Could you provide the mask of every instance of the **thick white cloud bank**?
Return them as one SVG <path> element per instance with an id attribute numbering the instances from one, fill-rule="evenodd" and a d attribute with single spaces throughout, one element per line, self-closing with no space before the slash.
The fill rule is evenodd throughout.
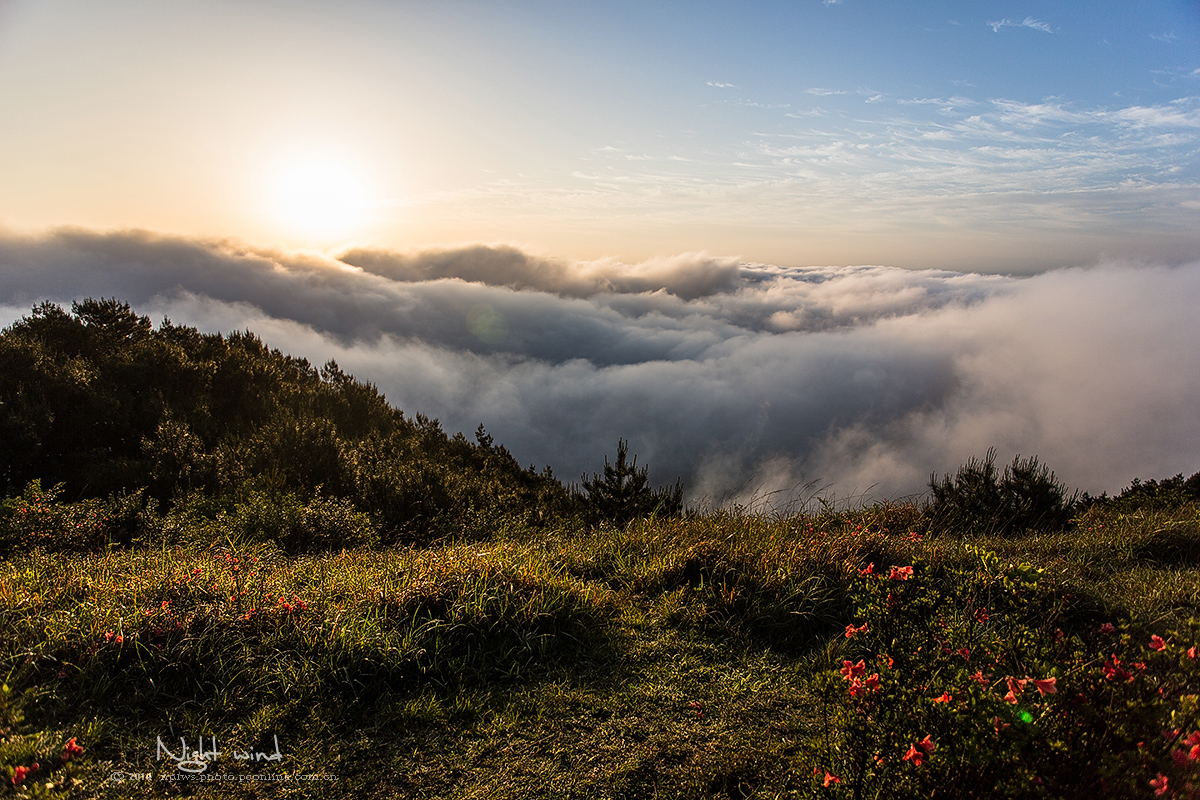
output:
<path id="1" fill-rule="evenodd" d="M 1200 467 L 1200 263 L 1174 267 L 1112 263 L 1021 278 L 875 267 L 784 268 L 692 253 L 631 265 L 610 261 L 569 263 L 498 246 L 409 253 L 359 250 L 335 258 L 249 250 L 236 244 L 155 237 L 147 234 L 61 231 L 41 237 L 0 237 L 0 316 L 7 325 L 37 302 L 113 296 L 130 302 L 139 312 L 212 331 L 253 330 L 271 345 L 319 364 L 334 357 L 345 370 L 380 387 L 393 406 L 439 418 L 449 431 L 471 431 L 481 422 L 524 463 L 549 464 L 566 480 L 598 469 L 624 436 L 658 483 L 682 477 L 692 501 L 786 503 L 805 497 L 810 481 L 843 498 L 865 493 L 877 498 L 921 492 L 932 471 L 944 472 L 995 445 L 1002 457 L 1037 454 L 1069 484 L 1097 493 L 1119 489 L 1135 476 L 1160 478 Z"/>

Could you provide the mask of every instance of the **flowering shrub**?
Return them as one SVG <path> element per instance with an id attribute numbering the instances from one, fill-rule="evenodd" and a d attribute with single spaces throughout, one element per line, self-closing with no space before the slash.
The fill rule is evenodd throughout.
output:
<path id="1" fill-rule="evenodd" d="M 93 498 L 71 503 L 61 502 L 62 484 L 44 490 L 39 479 L 27 484 L 21 496 L 0 501 L 0 543 L 16 551 L 26 551 L 37 548 L 53 551 L 79 551 L 101 549 L 113 541 L 128 542 L 154 511 L 143 508 L 144 492 L 138 491 L 101 500 Z"/>
<path id="2" fill-rule="evenodd" d="M 71 549 L 82 550 L 101 544 L 106 540 L 105 525 L 107 520 L 101 500 L 91 500 L 78 503 L 60 503 L 61 484 L 44 491 L 39 480 L 29 482 L 21 496 L 4 502 L 2 527 L 4 538 L 15 549 L 23 550 L 38 547 L 55 550 Z"/>
<path id="3" fill-rule="evenodd" d="M 831 796 L 929 797 L 934 790 L 952 796 L 1144 796 L 1200 793 L 1200 733 L 1196 689 L 1200 684 L 1200 667 L 1192 634 L 1165 631 L 1152 634 L 1109 623 L 1071 629 L 1068 599 L 1044 587 L 1041 572 L 1025 565 L 1002 565 L 993 553 L 968 547 L 974 563 L 970 568 L 934 570 L 920 563 L 860 570 L 854 589 L 856 616 L 841 641 L 849 656 L 818 678 L 825 701 L 825 753 L 819 772 L 836 776 L 839 782 L 817 781 Z"/>

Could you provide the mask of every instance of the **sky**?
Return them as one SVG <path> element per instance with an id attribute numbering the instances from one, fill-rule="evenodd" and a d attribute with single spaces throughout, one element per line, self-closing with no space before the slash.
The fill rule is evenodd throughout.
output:
<path id="1" fill-rule="evenodd" d="M 253 329 L 272 345 L 376 383 L 394 405 L 469 433 L 481 422 L 524 463 L 549 464 L 567 481 L 599 468 L 623 436 L 659 482 L 683 478 L 692 501 L 788 503 L 819 485 L 846 496 L 902 496 L 994 445 L 1002 458 L 1037 454 L 1071 484 L 1098 494 L 1142 478 L 1200 471 L 1200 154 L 1200 4 L 1193 2 L 872 2 L 865 0 L 762 2 L 305 2 L 301 0 L 0 0 L 0 325 L 19 318 L 34 303 L 116 295 L 152 317 L 212 330 Z"/>
<path id="2" fill-rule="evenodd" d="M 8 0 L 0 3 L 0 221 L 21 231 L 65 224 L 241 239 L 273 246 L 333 247 L 351 242 L 404 249 L 499 241 L 561 258 L 633 260 L 695 250 L 790 266 L 868 263 L 1023 274 L 1112 256 L 1187 261 L 1200 249 L 1200 3 L 1168 0 L 1101 2 L 914 2 L 791 0 L 775 2 L 598 2 L 446 0 L 438 3 L 280 0 Z M 325 188 L 343 225 L 322 225 L 286 200 L 322 162 L 344 185 Z"/>

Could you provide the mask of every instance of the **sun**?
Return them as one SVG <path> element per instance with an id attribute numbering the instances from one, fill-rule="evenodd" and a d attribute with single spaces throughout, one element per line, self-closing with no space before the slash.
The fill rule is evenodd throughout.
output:
<path id="1" fill-rule="evenodd" d="M 372 212 L 372 194 L 362 169 L 346 158 L 324 153 L 291 154 L 278 160 L 268 179 L 268 207 L 275 222 L 292 234 L 307 240 L 318 241 L 351 235 L 361 230 L 369 223 Z"/>

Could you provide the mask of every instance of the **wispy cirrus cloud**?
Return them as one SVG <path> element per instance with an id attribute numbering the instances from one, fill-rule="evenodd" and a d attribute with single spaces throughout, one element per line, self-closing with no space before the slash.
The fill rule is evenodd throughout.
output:
<path id="1" fill-rule="evenodd" d="M 715 81 L 707 81 L 707 85 L 712 87 L 719 88 L 737 88 L 735 84 L 727 82 Z"/>
<path id="2" fill-rule="evenodd" d="M 1023 27 L 1048 33 L 1054 32 L 1049 24 L 1028 16 L 1019 21 L 1006 18 L 994 21 L 988 21 L 987 25 L 991 27 L 995 33 L 999 33 L 1002 29 L 1013 27 L 1018 28 Z"/>
<path id="3" fill-rule="evenodd" d="M 503 196 L 507 207 L 552 208 L 561 216 L 590 217 L 601 213 L 622 225 L 667 224 L 682 218 L 707 220 L 713 225 L 753 225 L 785 215 L 797 231 L 839 231 L 849 226 L 923 230 L 935 219 L 976 231 L 1023 224 L 1028 231 L 1111 229 L 1115 222 L 1154 237 L 1154 231 L 1194 228 L 1194 213 L 1184 204 L 1200 194 L 1200 97 L 1188 96 L 1165 104 L 1088 107 L 1057 99 L 1028 102 L 1007 99 L 981 100 L 958 96 L 903 98 L 877 96 L 872 103 L 831 96 L 823 99 L 833 110 L 781 109 L 789 127 L 766 125 L 728 148 L 645 150 L 654 160 L 631 160 L 628 150 L 597 149 L 569 192 L 537 180 L 480 187 L 435 199 L 460 213 L 476 202 Z"/>

